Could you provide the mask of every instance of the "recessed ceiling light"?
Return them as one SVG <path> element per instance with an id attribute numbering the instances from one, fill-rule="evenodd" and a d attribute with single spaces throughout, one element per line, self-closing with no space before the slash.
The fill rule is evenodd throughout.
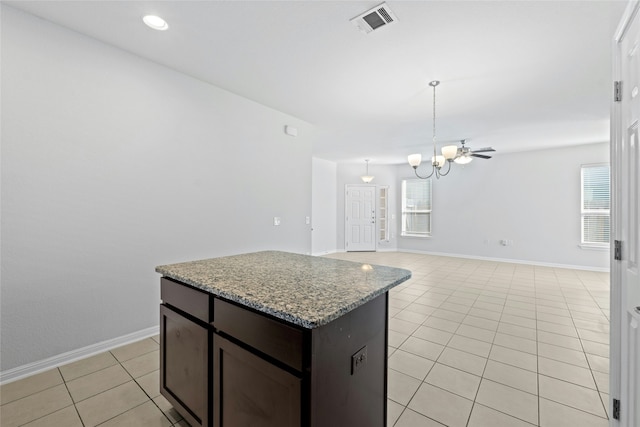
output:
<path id="1" fill-rule="evenodd" d="M 147 15 L 143 17 L 143 19 L 144 23 L 151 28 L 156 30 L 163 31 L 168 29 L 169 27 L 166 21 L 160 17 L 159 16 L 151 15 Z"/>

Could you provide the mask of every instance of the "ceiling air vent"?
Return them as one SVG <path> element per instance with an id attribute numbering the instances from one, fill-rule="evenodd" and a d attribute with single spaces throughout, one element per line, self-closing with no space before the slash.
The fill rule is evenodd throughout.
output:
<path id="1" fill-rule="evenodd" d="M 359 28 L 359 30 L 365 33 L 368 33 L 394 23 L 398 20 L 386 3 L 383 3 L 349 21 Z"/>

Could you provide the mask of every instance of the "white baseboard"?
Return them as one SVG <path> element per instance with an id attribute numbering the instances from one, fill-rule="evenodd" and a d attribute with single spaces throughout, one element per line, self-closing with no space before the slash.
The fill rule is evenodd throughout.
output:
<path id="1" fill-rule="evenodd" d="M 2 385 L 54 368 L 82 359 L 149 337 L 159 334 L 159 326 L 153 327 L 91 345 L 54 356 L 40 361 L 34 362 L 4 371 L 0 372 L 0 385 Z"/>
<path id="2" fill-rule="evenodd" d="M 439 252 L 394 248 L 377 248 L 377 252 L 401 252 L 421 254 L 457 258 L 472 259 L 488 261 L 501 262 L 515 264 L 521 264 L 539 266 L 544 267 L 561 268 L 599 272 L 608 272 L 611 270 L 607 267 L 598 267 L 552 263 L 524 260 L 512 259 L 477 256 L 461 254 L 456 254 Z M 341 253 L 348 252 L 344 249 L 337 249 L 334 251 L 330 251 L 317 255 L 324 255 L 332 253 Z"/>
<path id="3" fill-rule="evenodd" d="M 544 267 L 561 268 L 590 271 L 599 272 L 610 272 L 609 268 L 562 264 L 513 259 L 477 256 L 427 251 L 404 249 L 398 249 L 397 252 L 402 252 L 413 253 L 446 257 L 470 259 L 508 263 L 515 264 L 520 264 L 538 266 Z"/>

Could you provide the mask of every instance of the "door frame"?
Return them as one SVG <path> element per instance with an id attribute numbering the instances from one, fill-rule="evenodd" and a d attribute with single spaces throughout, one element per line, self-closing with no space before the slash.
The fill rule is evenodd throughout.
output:
<path id="1" fill-rule="evenodd" d="M 625 205 L 622 201 L 626 196 L 620 186 L 624 185 L 621 168 L 627 153 L 623 152 L 621 142 L 626 136 L 626 131 L 622 116 L 622 106 L 620 102 L 616 102 L 612 96 L 611 113 L 611 131 L 610 150 L 611 178 L 612 189 L 610 268 L 610 359 L 609 400 L 608 404 L 609 412 L 609 425 L 613 427 L 634 427 L 626 425 L 623 413 L 633 402 L 625 401 L 629 396 L 623 394 L 623 376 L 629 376 L 629 362 L 623 352 L 623 341 L 630 337 L 621 337 L 624 329 L 622 323 L 626 317 L 626 306 L 622 299 L 623 263 L 615 259 L 615 240 L 625 239 L 620 233 L 622 217 L 621 208 Z M 613 81 L 621 81 L 623 74 L 621 59 L 621 42 L 634 19 L 640 19 L 640 0 L 629 0 L 628 4 L 615 34 L 613 42 Z M 613 402 L 615 398 L 621 405 L 620 411 L 621 415 L 620 419 L 613 419 Z M 640 376 L 640 372 L 632 372 L 636 379 Z M 640 197 L 637 193 L 636 198 Z"/>

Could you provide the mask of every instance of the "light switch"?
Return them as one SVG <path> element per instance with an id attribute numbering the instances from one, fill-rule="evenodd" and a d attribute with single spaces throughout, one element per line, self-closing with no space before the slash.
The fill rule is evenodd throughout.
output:
<path id="1" fill-rule="evenodd" d="M 286 125 L 284 131 L 285 129 L 285 134 L 295 137 L 298 135 L 298 129 L 292 126 Z"/>
<path id="2" fill-rule="evenodd" d="M 311 217 L 307 216 L 305 218 L 305 224 L 308 225 L 310 224 L 310 218 Z"/>

